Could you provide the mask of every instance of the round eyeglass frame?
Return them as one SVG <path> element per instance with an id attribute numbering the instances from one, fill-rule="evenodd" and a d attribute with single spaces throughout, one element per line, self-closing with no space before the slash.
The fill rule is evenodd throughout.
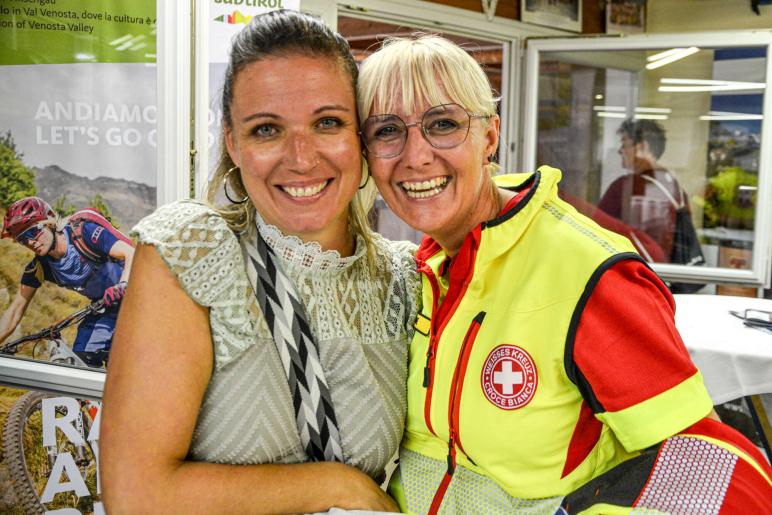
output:
<path id="1" fill-rule="evenodd" d="M 493 115 L 474 113 L 469 112 L 461 105 L 454 102 L 432 106 L 423 113 L 420 120 L 409 124 L 396 114 L 388 113 L 369 116 L 362 124 L 358 133 L 360 136 L 363 145 L 372 156 L 380 158 L 392 158 L 401 155 L 407 142 L 408 134 L 408 129 L 413 126 L 419 126 L 420 132 L 424 139 L 434 148 L 444 150 L 454 148 L 464 143 L 468 136 L 471 125 L 471 120 L 475 118 L 489 118 Z M 466 131 L 463 138 L 455 144 L 447 146 L 440 146 L 431 141 L 428 135 L 428 131 L 423 124 L 426 115 L 435 109 L 449 106 L 455 106 L 461 109 L 468 117 L 469 123 L 467 124 Z M 374 152 L 367 143 L 364 129 L 366 125 L 372 118 L 393 117 L 400 121 L 405 127 L 405 131 L 398 152 L 384 154 Z"/>

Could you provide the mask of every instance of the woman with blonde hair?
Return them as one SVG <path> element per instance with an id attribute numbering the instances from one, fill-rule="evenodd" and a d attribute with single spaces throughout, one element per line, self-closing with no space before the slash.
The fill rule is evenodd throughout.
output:
<path id="1" fill-rule="evenodd" d="M 191 201 L 174 202 L 141 221 L 133 231 L 140 241 L 131 283 L 120 317 L 105 388 L 101 446 L 101 476 L 105 505 L 110 513 L 306 513 L 338 508 L 394 511 L 397 506 L 378 486 L 402 436 L 405 411 L 406 352 L 415 312 L 416 277 L 411 249 L 375 235 L 367 226 L 366 217 L 374 192 L 362 161 L 355 101 L 357 69 L 345 40 L 315 18 L 288 10 L 257 16 L 234 39 L 223 91 L 224 148 L 209 200 L 220 187 L 230 204 L 222 209 Z"/>
<path id="2" fill-rule="evenodd" d="M 557 196 L 561 171 L 545 166 L 534 172 L 492 177 L 500 124 L 494 96 L 483 70 L 463 49 L 440 37 L 429 36 L 392 40 L 366 59 L 360 70 L 358 102 L 362 136 L 372 175 L 387 205 L 410 226 L 427 234 L 417 252 L 423 299 L 409 353 L 408 412 L 398 471 L 392 478 L 389 490 L 405 513 L 626 513 L 632 510 L 678 513 L 772 513 L 772 469 L 754 446 L 735 431 L 716 420 L 701 377 L 674 326 L 674 300 L 663 283 L 623 237 L 600 227 Z"/>

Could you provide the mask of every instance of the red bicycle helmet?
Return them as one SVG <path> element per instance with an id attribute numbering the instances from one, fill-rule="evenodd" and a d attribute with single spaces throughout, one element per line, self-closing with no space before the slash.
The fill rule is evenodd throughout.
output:
<path id="1" fill-rule="evenodd" d="M 2 234 L 2 238 L 11 237 L 15 238 L 34 224 L 51 219 L 55 219 L 56 214 L 49 204 L 39 197 L 27 197 L 15 202 L 8 208 L 4 218 Z"/>

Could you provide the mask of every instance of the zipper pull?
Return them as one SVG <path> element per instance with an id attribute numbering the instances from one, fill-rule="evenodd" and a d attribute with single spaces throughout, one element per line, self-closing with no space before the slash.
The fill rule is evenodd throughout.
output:
<path id="1" fill-rule="evenodd" d="M 456 462 L 455 457 L 455 447 L 454 442 L 452 434 L 449 440 L 448 445 L 449 451 L 448 449 L 447 464 L 447 475 L 450 476 L 454 474 Z"/>
<path id="2" fill-rule="evenodd" d="M 432 341 L 430 338 L 429 346 L 427 351 L 425 367 L 424 366 L 423 387 L 428 388 L 430 381 L 430 366 L 429 366 L 432 355 Z"/>

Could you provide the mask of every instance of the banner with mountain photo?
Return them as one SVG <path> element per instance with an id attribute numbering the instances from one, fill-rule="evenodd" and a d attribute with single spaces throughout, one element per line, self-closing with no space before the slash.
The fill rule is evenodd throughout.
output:
<path id="1" fill-rule="evenodd" d="M 3 220 L 3 237 L 0 241 L 0 354 L 100 368 L 106 365 L 120 302 L 127 282 L 134 245 L 125 235 L 138 220 L 156 208 L 156 1 L 108 0 L 8 0 L 0 2 L 0 216 Z M 87 443 L 96 445 L 95 432 L 88 432 L 97 408 L 82 401 L 62 400 L 62 407 L 37 398 L 24 422 L 54 410 L 55 418 L 68 417 L 79 434 L 60 424 L 48 434 L 56 434 L 54 445 L 25 441 L 27 458 L 41 463 L 33 488 L 21 488 L 24 477 L 15 477 L 5 453 L 0 464 L 0 513 L 27 513 L 35 503 L 34 513 L 100 513 L 99 488 L 92 470 L 78 482 L 75 473 L 83 460 L 81 450 L 62 450 L 61 444 L 91 438 Z M 0 387 L 0 428 L 7 432 L 9 414 L 19 403 L 21 391 Z"/>

